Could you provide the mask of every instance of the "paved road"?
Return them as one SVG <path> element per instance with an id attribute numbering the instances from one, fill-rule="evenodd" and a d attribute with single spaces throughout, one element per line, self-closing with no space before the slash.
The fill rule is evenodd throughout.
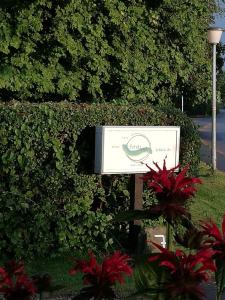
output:
<path id="1" fill-rule="evenodd" d="M 205 286 L 204 290 L 205 296 L 204 300 L 215 300 L 216 298 L 216 288 L 215 284 L 205 284 Z M 225 300 L 225 295 L 223 295 L 222 300 Z"/>
<path id="2" fill-rule="evenodd" d="M 193 118 L 194 122 L 200 126 L 199 130 L 202 141 L 201 157 L 203 161 L 208 162 L 206 163 L 211 163 L 211 130 L 212 132 L 211 125 L 212 121 L 211 117 L 208 117 L 204 118 Z M 225 171 L 225 109 L 224 109 L 220 111 L 220 112 L 217 116 L 217 168 L 223 171 Z"/>

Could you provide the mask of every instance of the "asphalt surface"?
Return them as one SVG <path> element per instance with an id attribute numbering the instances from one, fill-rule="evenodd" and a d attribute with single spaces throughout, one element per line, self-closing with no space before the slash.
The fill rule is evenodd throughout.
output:
<path id="1" fill-rule="evenodd" d="M 204 291 L 206 298 L 205 296 L 205 300 L 215 300 L 216 298 L 216 288 L 215 284 L 208 284 L 204 286 Z M 225 300 L 225 295 L 223 295 L 222 300 Z"/>
<path id="2" fill-rule="evenodd" d="M 212 128 L 212 118 L 210 117 L 205 117 L 203 118 L 195 118 L 192 120 L 196 123 L 195 124 L 199 125 L 199 130 L 202 142 L 201 153 L 201 159 L 210 165 L 211 161 L 211 144 L 212 134 L 211 136 Z M 217 139 L 217 168 L 222 171 L 225 171 L 225 109 L 219 111 L 219 113 L 216 120 L 217 128 L 216 141 Z"/>

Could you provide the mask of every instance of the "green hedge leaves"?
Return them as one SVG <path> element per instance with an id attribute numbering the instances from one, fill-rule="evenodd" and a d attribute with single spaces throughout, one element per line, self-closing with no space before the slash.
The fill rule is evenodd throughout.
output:
<path id="1" fill-rule="evenodd" d="M 73 105 L 66 102 L 58 103 L 34 104 L 14 102 L 7 105 L 0 105 L 0 206 L 0 254 L 23 256 L 42 255 L 71 249 L 82 250 L 91 248 L 104 250 L 110 246 L 115 236 L 115 229 L 109 221 L 112 214 L 129 206 L 129 176 L 102 176 L 93 174 L 94 150 L 94 126 L 103 124 L 114 125 L 176 125 L 181 126 L 181 145 L 180 162 L 184 165 L 190 162 L 193 173 L 196 169 L 199 161 L 199 137 L 195 126 L 191 120 L 177 110 L 167 108 L 163 110 L 146 106 L 97 105 Z"/>
<path id="2" fill-rule="evenodd" d="M 96 101 L 102 102 L 120 98 L 125 99 L 131 103 L 164 103 L 170 100 L 177 102 L 181 97 L 182 90 L 189 106 L 198 103 L 209 101 L 210 89 L 211 60 L 209 53 L 210 48 L 207 43 L 206 32 L 216 8 L 214 0 L 192 0 L 188 1 L 172 0 L 145 1 L 141 0 L 43 0 L 11 1 L 7 0 L 0 4 L 0 17 L 1 21 L 0 32 L 0 97 L 5 100 L 12 99 L 39 101 L 57 101 L 66 99 L 76 102 Z"/>

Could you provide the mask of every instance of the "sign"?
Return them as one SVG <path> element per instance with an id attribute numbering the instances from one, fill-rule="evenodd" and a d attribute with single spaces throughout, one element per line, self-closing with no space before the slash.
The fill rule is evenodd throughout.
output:
<path id="1" fill-rule="evenodd" d="M 170 126 L 96 126 L 95 141 L 95 172 L 102 174 L 126 174 L 145 173 L 149 170 L 146 165 L 146 164 L 155 169 L 153 162 L 157 162 L 161 168 L 163 165 L 163 161 L 166 157 L 166 164 L 167 168 L 175 167 L 179 162 L 180 129 L 180 127 Z"/>

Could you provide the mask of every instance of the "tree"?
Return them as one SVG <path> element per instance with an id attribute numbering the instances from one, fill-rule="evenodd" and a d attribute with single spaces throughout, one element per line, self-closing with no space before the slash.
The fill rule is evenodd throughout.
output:
<path id="1" fill-rule="evenodd" d="M 221 97 L 221 101 L 223 106 L 225 105 L 225 74 L 224 72 L 220 74 L 219 73 L 218 79 L 217 88 L 220 93 Z"/>
<path id="2" fill-rule="evenodd" d="M 176 100 L 183 89 L 191 105 L 207 101 L 210 84 L 210 63 L 209 46 L 206 40 L 206 30 L 216 8 L 214 0 L 161 0 L 155 1 L 133 0 L 38 0 L 8 1 L 4 0 L 0 5 L 0 16 L 1 20 L 0 31 L 0 95 L 3 100 L 14 98 L 23 100 L 28 99 L 34 101 L 59 100 L 66 99 L 77 102 L 110 101 L 114 99 L 123 99 L 133 103 L 165 103 Z"/>

